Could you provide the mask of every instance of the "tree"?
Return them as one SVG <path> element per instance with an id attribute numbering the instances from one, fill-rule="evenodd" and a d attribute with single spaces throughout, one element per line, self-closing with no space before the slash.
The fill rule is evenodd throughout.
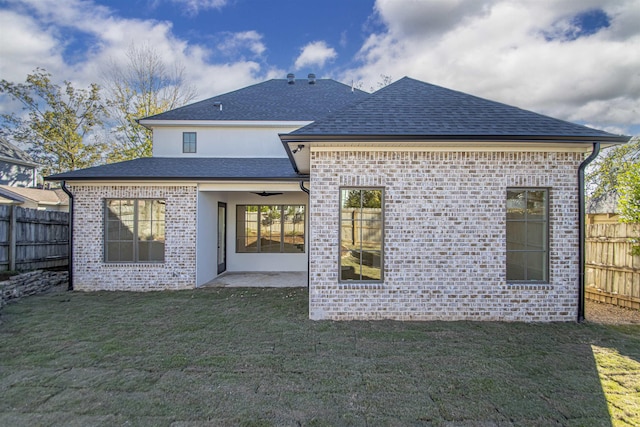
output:
<path id="1" fill-rule="evenodd" d="M 93 130 L 102 124 L 106 111 L 100 96 L 100 89 L 96 84 L 92 84 L 86 89 L 76 89 L 70 82 L 65 81 L 62 87 L 51 82 L 51 74 L 42 69 L 38 68 L 27 76 L 25 83 L 12 83 L 3 79 L 0 83 L 0 93 L 5 93 L 22 104 L 26 114 L 9 113 L 1 115 L 3 124 L 15 140 L 24 144 L 37 162 L 43 165 L 42 173 L 46 175 L 89 167 L 101 162 L 104 145 L 99 143 L 90 143 L 86 141 Z"/>
<path id="2" fill-rule="evenodd" d="M 626 223 L 636 224 L 636 228 L 640 221 L 640 163 L 634 163 L 618 177 L 618 207 L 620 214 L 620 221 Z M 640 239 L 636 238 L 630 238 L 633 245 L 631 251 L 631 255 L 640 255 Z"/>
<path id="3" fill-rule="evenodd" d="M 126 55 L 127 60 L 124 66 L 112 60 L 103 77 L 107 95 L 107 104 L 110 115 L 115 122 L 113 130 L 115 141 L 108 156 L 108 161 L 112 162 L 152 156 L 152 132 L 138 123 L 138 119 L 158 114 L 184 105 L 195 98 L 196 94 L 194 88 L 185 84 L 184 67 L 176 63 L 169 65 L 164 62 L 156 50 L 148 45 L 130 46 Z"/>
<path id="4" fill-rule="evenodd" d="M 382 192 L 379 190 L 349 190 L 346 200 L 343 202 L 345 208 L 381 208 L 382 203 L 381 198 Z"/>
<path id="5" fill-rule="evenodd" d="M 393 79 L 390 75 L 380 74 L 380 78 L 381 80 L 376 83 L 377 87 L 370 86 L 370 92 L 374 92 L 387 86 L 392 83 Z"/>
<path id="6" fill-rule="evenodd" d="M 618 191 L 619 197 L 618 202 L 618 206 L 622 222 L 631 223 L 640 223 L 640 163 L 634 163 L 623 173 L 618 178 Z"/>
<path id="7" fill-rule="evenodd" d="M 587 187 L 587 193 L 589 197 L 589 203 L 599 203 L 605 200 L 618 197 L 619 177 L 632 167 L 640 162 L 640 138 L 635 138 L 626 144 L 607 149 L 603 155 L 596 161 L 586 177 Z"/>

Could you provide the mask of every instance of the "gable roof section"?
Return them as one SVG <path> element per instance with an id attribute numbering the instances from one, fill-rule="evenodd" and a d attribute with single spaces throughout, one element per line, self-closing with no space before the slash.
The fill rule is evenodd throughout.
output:
<path id="1" fill-rule="evenodd" d="M 11 162 L 24 165 L 36 167 L 38 165 L 34 162 L 33 158 L 24 151 L 8 141 L 4 136 L 0 135 L 0 159 Z"/>
<path id="2" fill-rule="evenodd" d="M 286 79 L 273 79 L 214 97 L 140 120 L 140 124 L 151 124 L 155 121 L 172 120 L 207 121 L 313 121 L 369 96 L 367 93 L 330 79 L 317 79 L 314 84 L 310 84 L 308 79 L 296 79 L 294 84 L 289 84 Z"/>
<path id="3" fill-rule="evenodd" d="M 0 196 L 10 200 L 22 202 L 26 200 L 43 205 L 50 205 L 54 206 L 61 205 L 68 205 L 68 196 L 62 192 L 58 192 L 53 190 L 48 190 L 35 188 L 15 187 L 4 185 L 0 185 Z"/>
<path id="4" fill-rule="evenodd" d="M 629 138 L 620 136 L 542 115 L 515 107 L 405 77 L 374 93 L 365 99 L 286 135 L 281 135 L 283 140 L 294 141 L 303 136 L 320 139 L 336 137 L 378 137 L 382 139 L 403 138 L 429 140 L 467 139 L 480 140 L 542 140 L 546 139 L 608 142 L 619 143 L 626 142 Z"/>
<path id="5" fill-rule="evenodd" d="M 286 158 L 190 158 L 148 157 L 57 174 L 44 178 L 50 181 L 129 181 L 136 180 L 167 181 L 214 181 L 218 180 L 235 181 L 239 180 L 274 181 L 297 181 L 301 178 L 292 168 L 290 161 Z"/>

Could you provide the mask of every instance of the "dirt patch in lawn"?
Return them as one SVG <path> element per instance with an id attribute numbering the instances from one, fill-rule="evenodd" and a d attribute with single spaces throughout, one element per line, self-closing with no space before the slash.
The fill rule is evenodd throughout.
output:
<path id="1" fill-rule="evenodd" d="M 587 321 L 596 323 L 612 325 L 635 324 L 640 325 L 640 311 L 632 309 L 619 307 L 614 305 L 587 300 L 585 306 L 585 316 Z"/>

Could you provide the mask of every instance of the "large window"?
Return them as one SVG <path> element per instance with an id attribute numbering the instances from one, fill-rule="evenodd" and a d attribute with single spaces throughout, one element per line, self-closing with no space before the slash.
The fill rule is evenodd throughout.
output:
<path id="1" fill-rule="evenodd" d="M 535 188 L 530 189 L 526 188 L 521 189 L 511 188 L 507 190 L 506 237 L 507 260 L 506 271 L 507 282 L 530 282 L 545 283 L 549 281 L 548 270 L 548 256 L 549 252 L 548 233 L 548 190 Z"/>
<path id="2" fill-rule="evenodd" d="M 105 201 L 105 240 L 104 244 L 105 262 L 163 262 L 165 245 L 165 201 L 148 199 L 110 199 Z"/>
<path id="3" fill-rule="evenodd" d="M 305 205 L 238 205 L 236 220 L 236 252 L 241 253 L 305 253 Z"/>
<path id="4" fill-rule="evenodd" d="M 183 132 L 183 153 L 196 153 L 197 145 L 197 136 L 196 132 Z"/>
<path id="5" fill-rule="evenodd" d="M 340 281 L 368 281 L 373 282 L 382 281 L 383 261 L 383 206 L 384 194 L 382 189 L 372 188 L 342 188 L 340 194 Z"/>

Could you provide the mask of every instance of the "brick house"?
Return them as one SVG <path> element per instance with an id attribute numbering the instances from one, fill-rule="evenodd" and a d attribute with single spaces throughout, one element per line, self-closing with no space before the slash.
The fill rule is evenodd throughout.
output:
<path id="1" fill-rule="evenodd" d="M 582 179 L 585 165 L 595 157 L 601 146 L 625 143 L 629 139 L 414 80 L 406 77 L 370 95 L 327 79 L 296 80 L 291 74 L 287 80 L 271 80 L 139 121 L 154 131 L 153 157 L 59 174 L 46 179 L 61 181 L 73 196 L 73 279 L 76 290 L 144 290 L 198 288 L 226 271 L 302 271 L 308 274 L 311 319 L 338 319 L 570 321 L 583 315 L 581 260 Z"/>

